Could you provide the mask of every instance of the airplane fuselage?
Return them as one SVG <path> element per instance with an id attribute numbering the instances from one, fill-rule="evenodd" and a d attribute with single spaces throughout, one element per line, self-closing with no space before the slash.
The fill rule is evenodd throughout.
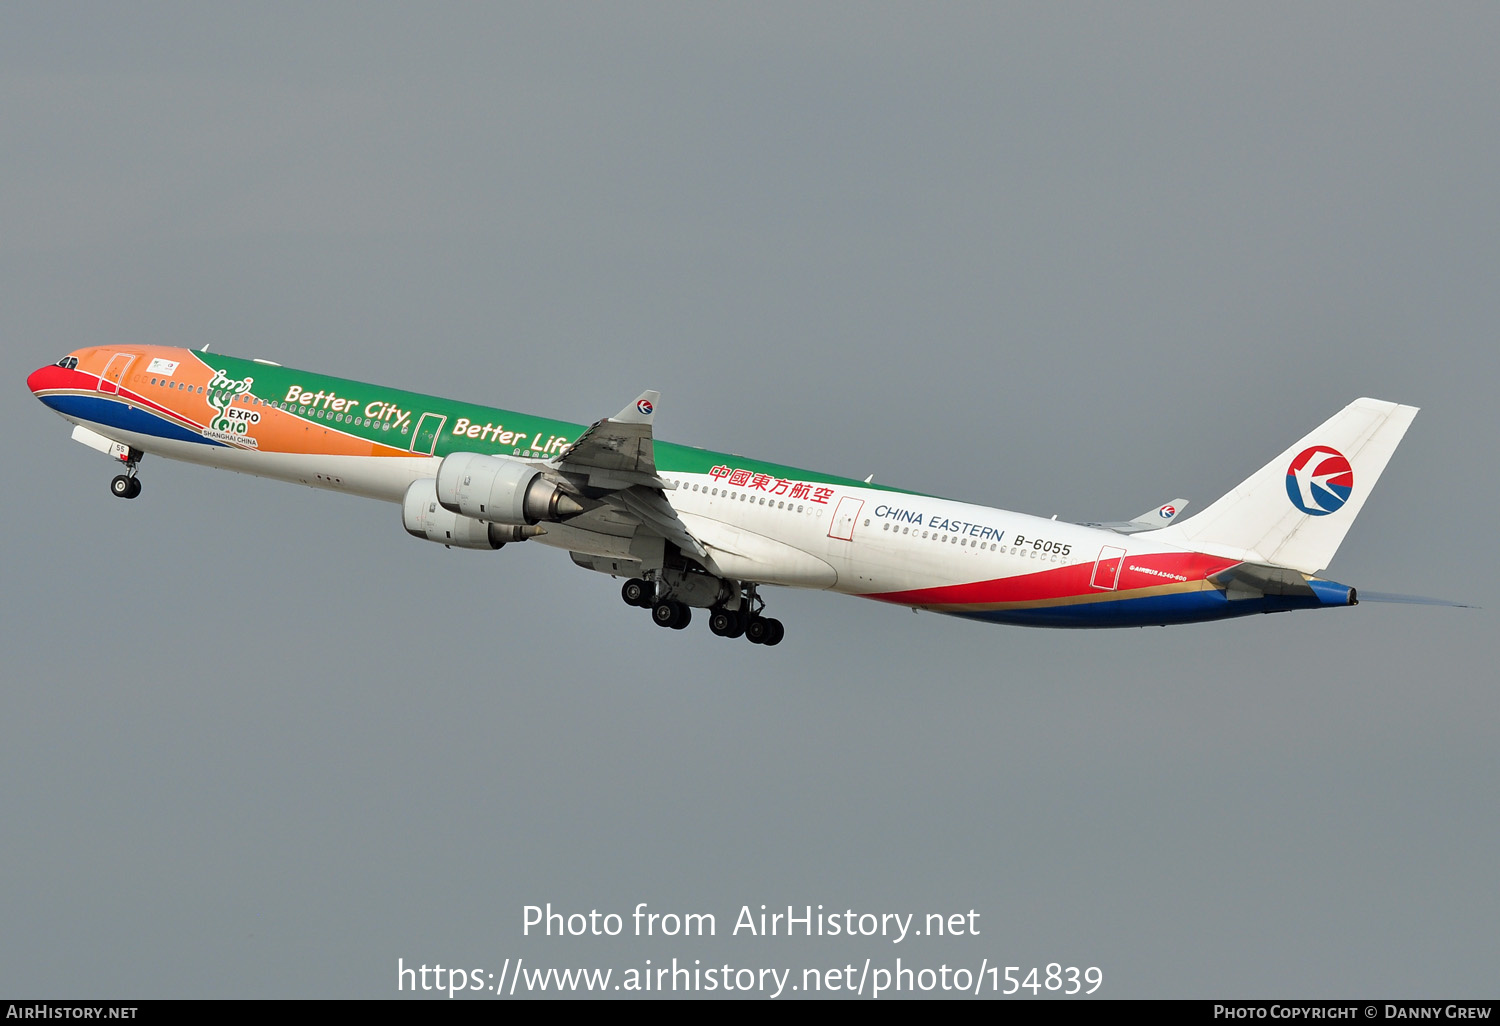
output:
<path id="1" fill-rule="evenodd" d="M 1279 594 L 1237 592 L 1220 576 L 1243 561 L 1232 554 L 1197 551 L 1144 533 L 1131 535 L 901 490 L 760 460 L 654 440 L 654 461 L 663 496 L 704 554 L 687 558 L 669 543 L 659 556 L 639 518 L 602 506 L 576 518 L 545 524 L 531 541 L 568 550 L 580 565 L 624 577 L 676 564 L 738 583 L 822 589 L 981 620 L 1039 626 L 1101 627 L 1167 624 L 1353 602 L 1352 589 L 1303 575 L 1308 585 Z M 32 374 L 27 383 L 39 399 L 66 419 L 131 450 L 131 463 L 144 453 L 398 503 L 408 500 L 414 483 L 436 478 L 446 456 L 474 453 L 518 462 L 552 475 L 588 426 L 200 351 L 148 346 L 86 348 Z M 600 500 L 598 489 L 576 493 L 584 503 Z"/>

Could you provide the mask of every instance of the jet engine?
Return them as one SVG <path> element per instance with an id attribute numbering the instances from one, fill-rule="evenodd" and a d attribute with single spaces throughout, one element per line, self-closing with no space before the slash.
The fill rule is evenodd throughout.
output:
<path id="1" fill-rule="evenodd" d="M 441 461 L 436 480 L 436 499 L 447 511 L 486 522 L 517 526 L 534 525 L 543 521 L 557 522 L 583 512 L 585 508 L 563 492 L 536 469 L 519 461 L 482 454 L 461 452 L 450 454 Z"/>
<path id="2" fill-rule="evenodd" d="M 512 541 L 521 541 L 543 532 L 543 528 L 531 526 L 511 526 L 485 522 L 453 513 L 438 502 L 435 481 L 429 478 L 415 481 L 408 487 L 403 500 L 403 525 L 406 531 L 415 537 L 452 547 L 495 550 Z"/>

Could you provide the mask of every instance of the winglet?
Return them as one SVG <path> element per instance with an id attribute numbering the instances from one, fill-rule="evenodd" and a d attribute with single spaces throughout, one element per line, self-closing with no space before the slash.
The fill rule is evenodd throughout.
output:
<path id="1" fill-rule="evenodd" d="M 652 425 L 655 411 L 661 393 L 655 390 L 647 390 L 623 409 L 615 417 L 610 418 L 613 422 Z"/>

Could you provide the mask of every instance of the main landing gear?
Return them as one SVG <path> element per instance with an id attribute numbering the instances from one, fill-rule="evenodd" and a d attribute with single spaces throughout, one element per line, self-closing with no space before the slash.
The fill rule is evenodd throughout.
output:
<path id="1" fill-rule="evenodd" d="M 132 499 L 137 497 L 141 492 L 141 483 L 137 476 L 137 469 L 139 461 L 139 453 L 132 450 L 133 458 L 122 459 L 127 469 L 127 473 L 119 475 L 113 478 L 110 485 L 112 494 L 118 498 Z"/>
<path id="2" fill-rule="evenodd" d="M 751 643 L 768 646 L 778 645 L 786 633 L 780 620 L 759 615 L 764 607 L 752 584 L 744 584 L 739 609 L 729 609 L 720 604 L 709 609 L 709 629 L 715 635 L 728 638 L 746 637 Z M 630 579 L 622 586 L 621 595 L 626 604 L 651 610 L 653 621 L 659 626 L 680 630 L 688 626 L 692 618 L 692 609 L 686 604 L 668 597 L 658 599 L 655 582 L 641 579 Z"/>

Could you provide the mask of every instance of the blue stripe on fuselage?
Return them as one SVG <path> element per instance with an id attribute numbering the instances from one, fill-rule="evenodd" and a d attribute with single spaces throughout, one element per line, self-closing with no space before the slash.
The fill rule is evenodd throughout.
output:
<path id="1" fill-rule="evenodd" d="M 153 413 L 129 405 L 121 399 L 98 395 L 51 394 L 37 397 L 46 405 L 67 417 L 76 420 L 150 436 L 222 447 L 222 443 L 216 442 Z"/>
<path id="2" fill-rule="evenodd" d="M 1228 599 L 1225 593 L 1216 589 L 1104 601 L 1032 607 L 973 611 L 944 611 L 951 615 L 994 623 L 1044 627 L 1100 628 L 1152 626 L 1210 621 L 1247 615 L 1348 604 L 1349 588 L 1320 580 L 1319 595 L 1261 597 Z"/>

